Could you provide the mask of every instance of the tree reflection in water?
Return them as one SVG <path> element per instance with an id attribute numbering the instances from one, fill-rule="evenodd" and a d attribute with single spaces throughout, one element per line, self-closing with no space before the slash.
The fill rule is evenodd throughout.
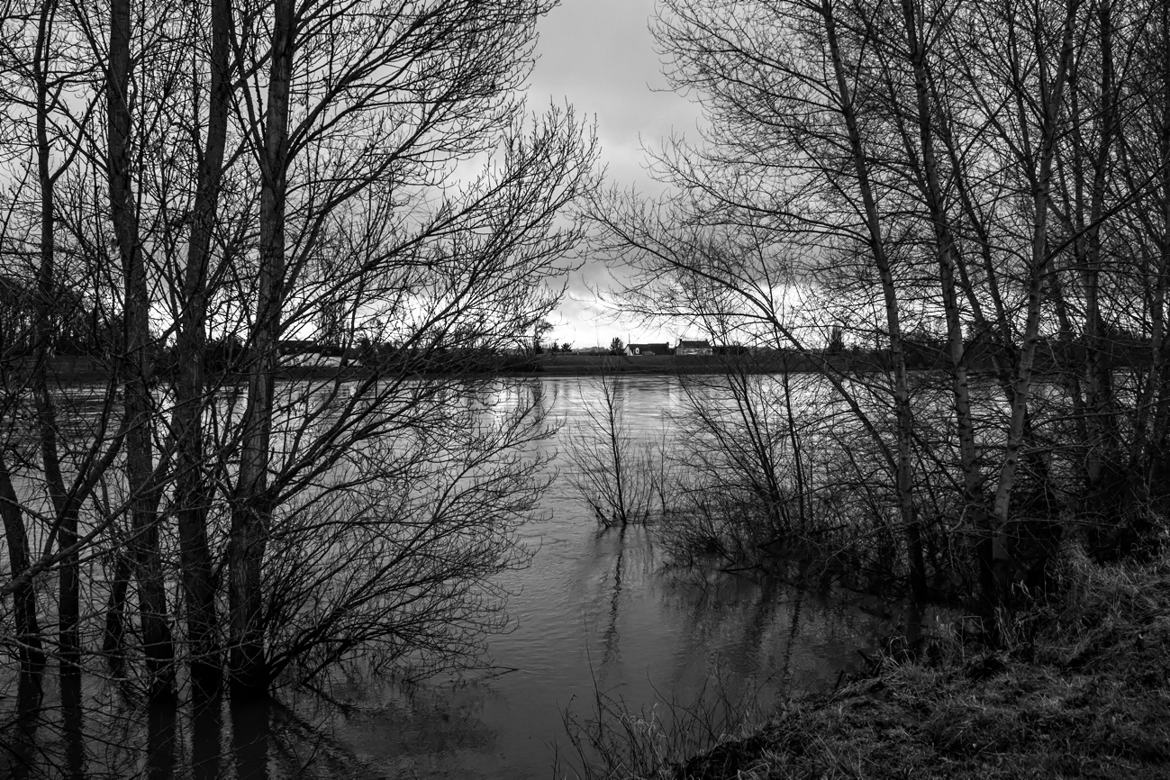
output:
<path id="1" fill-rule="evenodd" d="M 15 708 L 4 716 L 0 733 L 0 777 L 22 780 L 45 777 L 90 778 L 143 778 L 161 780 L 175 777 L 211 780 L 230 776 L 241 780 L 265 780 L 270 777 L 354 777 L 363 774 L 362 763 L 318 725 L 310 722 L 274 699 L 194 695 L 181 701 L 166 695 L 138 701 L 121 700 L 119 707 L 99 700 L 109 692 L 102 682 L 86 678 L 85 731 L 76 728 L 55 694 L 55 674 L 43 674 L 38 678 L 25 676 L 18 687 Z"/>
<path id="2" fill-rule="evenodd" d="M 616 660 L 618 652 L 618 621 L 621 601 L 623 564 L 625 555 L 627 525 L 622 525 L 618 528 L 617 551 L 614 562 L 612 593 L 610 599 L 608 619 L 603 636 L 603 644 L 604 650 L 602 660 L 603 669 Z"/>
<path id="3" fill-rule="evenodd" d="M 270 719 L 270 702 L 261 698 L 232 700 L 231 711 L 232 734 L 231 739 L 232 750 L 236 774 L 242 780 L 262 780 L 267 777 L 271 720 Z"/>

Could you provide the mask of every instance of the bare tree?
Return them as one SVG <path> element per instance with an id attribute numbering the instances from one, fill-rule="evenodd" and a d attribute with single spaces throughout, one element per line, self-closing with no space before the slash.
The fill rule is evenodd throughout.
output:
<path id="1" fill-rule="evenodd" d="M 568 453 L 573 469 L 568 479 L 583 499 L 588 503 L 599 523 L 604 527 L 619 526 L 624 528 L 630 524 L 646 522 L 652 512 L 654 486 L 652 480 L 654 468 L 649 447 L 638 439 L 624 415 L 624 380 L 611 371 L 602 371 L 597 380 L 599 397 L 596 401 L 586 400 L 583 404 L 584 418 L 569 431 L 567 442 Z"/>
<path id="2" fill-rule="evenodd" d="M 206 518 L 212 493 L 204 471 L 204 417 L 207 407 L 205 354 L 212 244 L 217 219 L 221 184 L 223 179 L 232 87 L 232 65 L 229 53 L 233 14 L 229 0 L 215 0 L 211 5 L 209 81 L 206 109 L 206 138 L 199 159 L 180 309 L 176 352 L 183 356 L 175 389 L 174 429 L 177 442 L 175 501 L 180 544 L 192 680 L 194 684 L 210 692 L 218 689 L 221 672 L 218 638 L 215 572 L 209 545 Z M 196 92 L 191 99 L 194 114 L 198 112 L 202 97 Z"/>
<path id="3" fill-rule="evenodd" d="M 741 559 L 757 561 L 766 546 L 794 547 L 810 528 L 807 501 L 810 493 L 805 483 L 806 458 L 800 441 L 807 432 L 794 411 L 792 379 L 786 372 L 779 377 L 757 371 L 751 356 L 725 356 L 722 361 L 721 372 L 712 376 L 681 377 L 687 405 L 682 418 L 684 450 L 690 453 L 690 502 L 729 500 L 733 506 L 726 512 L 730 530 L 728 534 Z M 809 399 L 806 393 L 795 402 L 796 406 Z"/>
<path id="4" fill-rule="evenodd" d="M 262 172 L 256 318 L 247 330 L 250 350 L 248 406 L 244 409 L 241 470 L 235 488 L 231 550 L 234 675 L 248 686 L 263 687 L 260 567 L 276 494 L 302 479 L 309 464 L 300 453 L 317 453 L 316 471 L 341 455 L 357 435 L 368 437 L 395 418 L 394 393 L 364 381 L 349 406 L 349 417 L 276 462 L 270 460 L 274 420 L 279 414 L 272 385 L 281 335 L 323 304 L 342 305 L 354 332 L 376 319 L 392 324 L 394 341 L 425 353 L 442 345 L 448 335 L 469 324 L 497 337 L 533 327 L 554 297 L 538 293 L 504 298 L 502 285 L 536 281 L 556 269 L 556 259 L 573 235 L 550 233 L 552 216 L 588 183 L 588 151 L 578 143 L 579 129 L 571 116 L 555 112 L 523 136 L 519 103 L 504 96 L 522 77 L 532 32 L 529 20 L 546 7 L 538 2 L 515 9 L 469 3 L 389 4 L 386 14 L 340 10 L 328 5 L 294 8 L 291 3 L 274 8 L 271 44 L 258 50 L 257 66 L 267 61 L 268 76 L 243 91 L 252 148 Z M 452 176 L 454 162 L 491 150 L 502 152 L 500 164 L 431 207 L 428 187 Z M 303 287 L 316 252 L 343 249 L 332 258 L 333 278 L 314 280 L 316 289 Z"/>
<path id="5" fill-rule="evenodd" d="M 1100 301 L 1131 289 L 1120 271 L 1110 276 L 1110 236 L 1133 235 L 1129 207 L 1151 196 L 1152 178 L 1124 174 L 1114 151 L 1149 135 L 1128 124 L 1145 110 L 1118 72 L 1137 73 L 1134 34 L 1155 11 L 1149 3 L 958 3 L 754 2 L 729 8 L 703 0 L 665 2 L 656 27 L 673 84 L 701 99 L 707 120 L 700 145 L 675 141 L 656 156 L 656 171 L 675 188 L 654 205 L 618 195 L 595 207 L 603 249 L 639 274 L 626 292 L 644 313 L 710 323 L 716 333 L 732 328 L 750 342 L 801 352 L 804 363 L 820 369 L 890 469 L 912 590 L 924 596 L 928 564 L 921 552 L 943 528 L 924 526 L 923 515 L 937 517 L 940 498 L 964 523 L 989 628 L 1013 578 L 1032 563 L 1016 558 L 1014 536 L 1029 517 L 1058 515 L 1047 495 L 1085 493 L 1063 477 L 1088 467 L 1085 485 L 1101 484 L 1101 466 L 1118 461 L 1116 375 L 1101 335 L 1108 327 Z M 856 377 L 815 353 L 840 323 L 871 344 L 878 372 Z M 951 414 L 939 420 L 937 383 L 909 375 L 908 346 L 934 340 L 939 331 Z M 990 369 L 1003 408 L 972 392 L 969 376 L 974 366 Z M 1068 378 L 1064 399 L 1036 392 L 1039 372 L 1053 370 L 1054 359 Z M 1159 308 L 1157 286 L 1145 284 L 1143 311 Z M 1071 439 L 1055 440 L 1060 418 L 1074 421 Z M 1146 421 L 1151 407 L 1148 401 L 1128 408 Z M 1057 341 L 1066 345 L 1060 358 L 1044 349 Z M 1083 501 L 1065 505 L 1085 518 Z M 1141 78 L 1160 84 L 1152 69 Z"/>
<path id="6" fill-rule="evenodd" d="M 148 691 L 173 692 L 176 663 L 189 663 L 193 687 L 213 698 L 226 671 L 240 700 L 287 682 L 311 682 L 375 646 L 384 663 L 455 664 L 478 644 L 480 631 L 504 625 L 491 575 L 526 559 L 510 532 L 535 506 L 542 464 L 519 453 L 546 432 L 531 398 L 501 420 L 484 413 L 483 398 L 497 391 L 460 375 L 469 365 L 460 343 L 489 352 L 531 334 L 557 301 L 568 252 L 582 232 L 564 210 L 595 184 L 592 132 L 566 108 L 531 115 L 518 92 L 529 72 L 536 20 L 552 3 L 387 1 L 375 7 L 330 3 L 214 2 L 100 9 L 52 2 L 5 5 L 4 101 L 22 121 L 4 127 L 5 170 L 16 184 L 4 199 L 3 288 L 29 304 L 4 317 L 0 493 L 11 567 L 1 587 L 16 598 L 24 667 L 38 667 L 44 617 L 59 618 L 64 679 L 78 681 L 84 632 L 101 633 L 116 676 L 136 680 L 143 657 Z M 79 364 L 102 385 L 97 392 L 58 377 L 70 364 L 53 354 L 53 322 L 65 321 L 58 290 L 83 307 L 90 342 Z M 38 580 L 57 574 L 58 606 L 37 602 Z M 305 365 L 293 365 L 284 348 L 290 340 L 310 344 Z M 148 740 L 161 757 L 170 752 L 161 721 Z M 34 458 L 25 432 L 29 418 L 39 421 Z M 71 771 L 81 775 L 86 760 L 77 737 Z"/>

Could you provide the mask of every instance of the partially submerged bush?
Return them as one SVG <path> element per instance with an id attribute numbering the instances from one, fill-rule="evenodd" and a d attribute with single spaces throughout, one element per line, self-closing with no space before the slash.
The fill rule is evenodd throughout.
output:
<path id="1" fill-rule="evenodd" d="M 631 778 L 670 778 L 675 765 L 700 752 L 709 750 L 731 738 L 743 735 L 748 727 L 762 716 L 755 691 L 733 696 L 719 676 L 701 689 L 691 702 L 661 699 L 652 706 L 635 712 L 623 701 L 595 687 L 592 713 L 583 719 L 566 710 L 563 723 L 576 755 L 558 757 L 555 775 L 559 777 L 573 777 L 579 780 L 627 780 Z"/>
<path id="2" fill-rule="evenodd" d="M 656 511 L 666 506 L 667 477 L 661 443 L 657 450 L 649 443 L 638 439 L 625 417 L 623 380 L 607 369 L 598 377 L 600 396 L 597 401 L 584 401 L 584 419 L 567 432 L 567 448 L 572 467 L 568 480 L 588 505 L 601 527 L 611 527 L 648 522 Z"/>

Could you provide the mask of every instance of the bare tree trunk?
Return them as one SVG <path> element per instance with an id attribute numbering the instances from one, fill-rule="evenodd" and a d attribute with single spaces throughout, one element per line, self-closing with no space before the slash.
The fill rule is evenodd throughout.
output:
<path id="1" fill-rule="evenodd" d="M 152 693 L 173 690 L 173 645 L 168 620 L 153 487 L 151 401 L 148 383 L 149 299 L 145 266 L 138 234 L 138 222 L 132 193 L 129 161 L 131 126 L 129 105 L 131 16 L 129 0 L 111 0 L 108 80 L 107 85 L 108 172 L 112 223 L 122 262 L 125 286 L 124 330 L 126 470 L 130 498 L 132 534 L 130 544 L 136 568 L 144 650 Z"/>
<path id="2" fill-rule="evenodd" d="M 1030 172 L 1032 211 L 1031 251 L 1027 279 L 1026 315 L 1006 443 L 1006 448 L 994 500 L 993 557 L 1000 576 L 1006 576 L 1009 557 L 1003 532 L 1008 520 L 1012 493 L 1015 486 L 1020 455 L 1025 438 L 1025 426 L 1034 360 L 1038 341 L 1043 289 L 1051 268 L 1047 233 L 1053 160 L 1058 136 L 1058 125 L 1063 104 L 1063 94 L 1073 54 L 1073 30 L 1077 0 L 1072 0 L 1067 8 L 1057 69 L 1040 98 L 1043 115 L 1042 133 L 1035 173 Z"/>
<path id="3" fill-rule="evenodd" d="M 39 193 L 40 248 L 37 281 L 36 346 L 32 381 L 38 416 L 42 464 L 55 516 L 58 550 L 72 549 L 78 538 L 78 518 L 76 504 L 67 498 L 62 473 L 57 437 L 56 407 L 48 388 L 47 367 L 51 354 L 53 308 L 56 304 L 54 217 L 55 213 L 54 190 L 55 178 L 51 169 L 51 149 L 48 131 L 50 100 L 48 80 L 52 20 L 56 3 L 46 3 L 41 9 L 33 71 L 36 94 L 36 138 Z M 84 772 L 84 746 L 80 737 L 84 721 L 82 699 L 80 622 L 80 567 L 78 551 L 62 555 L 58 571 L 58 647 L 59 681 L 64 732 L 66 736 L 66 765 L 69 776 L 80 777 Z"/>
<path id="4" fill-rule="evenodd" d="M 126 654 L 124 645 L 127 593 L 133 572 L 132 562 L 121 550 L 115 549 L 112 575 L 106 607 L 102 650 L 111 673 L 118 678 L 126 677 L 125 661 Z"/>
<path id="5" fill-rule="evenodd" d="M 939 175 L 929 94 L 926 55 L 913 0 L 901 0 L 910 62 L 913 69 L 922 171 L 920 183 L 932 224 L 947 331 L 952 389 L 964 490 L 963 501 L 965 510 L 980 534 L 977 550 L 977 561 L 985 606 L 996 603 L 991 551 L 991 532 L 982 487 L 982 477 L 978 465 L 967 370 L 955 275 L 956 267 L 960 261 L 950 223 L 946 212 Z"/>
<path id="6" fill-rule="evenodd" d="M 21 677 L 36 681 L 38 691 L 41 673 L 46 663 L 38 622 L 36 593 L 31 582 L 21 582 L 13 592 L 13 614 L 15 631 L 18 644 L 18 657 Z M 14 575 L 27 569 L 30 563 L 29 546 L 20 504 L 12 483 L 6 461 L 0 457 L 0 520 L 2 520 L 7 544 L 10 570 Z"/>
<path id="7" fill-rule="evenodd" d="M 290 0 L 278 0 L 275 4 L 265 127 L 261 152 L 260 253 L 259 288 L 255 325 L 252 332 L 252 352 L 237 498 L 232 515 L 230 566 L 231 653 L 230 672 L 234 689 L 243 692 L 263 692 L 268 684 L 264 650 L 264 627 L 261 621 L 263 600 L 261 571 L 272 508 L 267 488 L 274 374 L 276 367 L 284 280 L 286 183 L 288 144 L 289 95 L 294 51 L 294 3 Z"/>
<path id="8" fill-rule="evenodd" d="M 83 721 L 80 632 L 80 585 L 78 553 L 73 552 L 62 558 L 59 569 L 58 614 L 59 646 L 58 651 L 61 701 L 66 742 L 67 764 L 70 776 L 81 777 L 84 773 L 84 745 L 81 739 Z M 74 546 L 78 539 L 78 525 L 76 513 L 70 510 L 58 518 L 58 548 L 64 550 Z"/>
<path id="9" fill-rule="evenodd" d="M 1085 317 L 1088 355 L 1087 378 L 1090 391 L 1088 400 L 1095 435 L 1090 439 L 1094 452 L 1089 461 L 1090 469 L 1090 492 L 1101 489 L 1103 463 L 1116 461 L 1118 450 L 1117 428 L 1113 413 L 1112 369 L 1105 355 L 1106 339 L 1100 303 L 1100 277 L 1102 269 L 1101 227 L 1106 205 L 1105 201 L 1108 171 L 1113 157 L 1113 143 L 1117 128 L 1118 96 L 1114 73 L 1113 52 L 1113 9 L 1111 0 L 1102 0 L 1098 8 L 1098 17 L 1102 61 L 1099 86 L 1101 102 L 1099 144 L 1095 157 L 1087 234 L 1088 256 L 1084 268 Z"/>
<path id="10" fill-rule="evenodd" d="M 219 689 L 222 678 L 222 663 L 217 631 L 216 587 L 205 522 L 212 494 L 204 477 L 203 432 L 207 291 L 210 246 L 215 223 L 224 156 L 231 87 L 228 49 L 231 19 L 230 0 L 212 0 L 212 24 L 210 93 L 207 109 L 207 140 L 200 161 L 184 282 L 184 301 L 178 337 L 179 375 L 176 387 L 175 425 L 177 442 L 176 501 L 192 682 L 208 695 Z M 199 97 L 196 90 L 192 98 L 197 112 Z"/>
<path id="11" fill-rule="evenodd" d="M 870 253 L 879 276 L 883 297 L 894 381 L 897 450 L 896 488 L 899 510 L 905 533 L 911 590 L 916 599 L 924 600 L 927 594 L 921 527 L 915 509 L 913 495 L 913 423 L 897 294 L 889 260 L 884 247 L 876 201 L 873 194 L 869 170 L 838 39 L 837 25 L 831 0 L 821 0 L 820 4 L 841 111 L 845 121 L 856 181 L 861 195 Z"/>
<path id="12" fill-rule="evenodd" d="M 47 371 L 52 331 L 51 323 L 54 252 L 53 235 L 53 180 L 51 175 L 48 130 L 49 95 L 46 70 L 48 58 L 52 2 L 41 7 L 36 44 L 31 70 L 36 103 L 35 124 L 39 192 L 40 242 L 34 329 L 34 360 L 31 376 L 43 469 L 54 512 L 58 515 L 64 503 L 64 493 L 56 437 L 55 409 L 47 387 Z M 41 643 L 35 590 L 31 581 L 21 581 L 13 592 L 15 625 L 20 646 L 19 653 L 22 681 L 35 679 L 39 698 L 40 674 L 46 661 Z M 14 578 L 30 566 L 30 552 L 21 506 L 13 485 L 6 460 L 0 455 L 0 515 L 3 519 L 8 548 L 10 569 Z M 74 559 L 62 563 L 63 567 L 77 564 Z M 73 644 L 63 637 L 62 645 Z"/>
<path id="13" fill-rule="evenodd" d="M 1113 12 L 1110 0 L 1103 0 L 1096 9 L 1101 60 L 1094 94 L 1089 95 L 1088 111 L 1082 107 L 1081 69 L 1089 67 L 1083 62 L 1073 63 L 1068 78 L 1070 113 L 1075 123 L 1070 132 L 1072 155 L 1067 164 L 1071 168 L 1072 190 L 1063 221 L 1071 237 L 1073 271 L 1080 281 L 1079 297 L 1075 299 L 1083 308 L 1083 363 L 1070 368 L 1075 420 L 1078 436 L 1085 449 L 1082 459 L 1086 496 L 1091 500 L 1103 486 L 1103 470 L 1108 463 L 1115 463 L 1119 448 L 1113 409 L 1112 375 L 1106 353 L 1107 341 L 1100 303 L 1100 277 L 1103 270 L 1101 224 L 1104 215 L 1107 179 L 1117 127 L 1118 94 L 1115 82 L 1113 58 Z M 1073 344 L 1074 335 L 1058 272 L 1053 272 L 1053 284 L 1063 342 Z M 1086 166 L 1092 166 L 1091 181 L 1087 181 Z M 1095 150 L 1090 145 L 1095 137 L 1097 142 Z"/>
<path id="14" fill-rule="evenodd" d="M 42 671 L 32 675 L 21 674 L 18 684 L 15 717 L 7 722 L 0 730 L 0 737 L 4 740 L 5 748 L 9 755 L 8 766 L 11 773 L 11 780 L 27 780 L 32 774 L 39 748 L 36 737 L 41 717 L 40 709 L 43 697 L 42 682 Z"/>

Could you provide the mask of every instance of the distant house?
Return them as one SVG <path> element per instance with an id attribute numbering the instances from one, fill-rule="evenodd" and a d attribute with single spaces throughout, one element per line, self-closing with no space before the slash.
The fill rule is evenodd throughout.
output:
<path id="1" fill-rule="evenodd" d="M 662 355 L 669 355 L 670 351 L 667 343 L 631 343 L 626 346 L 626 354 L 631 356 Z"/>
<path id="2" fill-rule="evenodd" d="M 680 340 L 675 352 L 678 355 L 713 355 L 713 349 L 710 343 L 705 340 Z"/>

